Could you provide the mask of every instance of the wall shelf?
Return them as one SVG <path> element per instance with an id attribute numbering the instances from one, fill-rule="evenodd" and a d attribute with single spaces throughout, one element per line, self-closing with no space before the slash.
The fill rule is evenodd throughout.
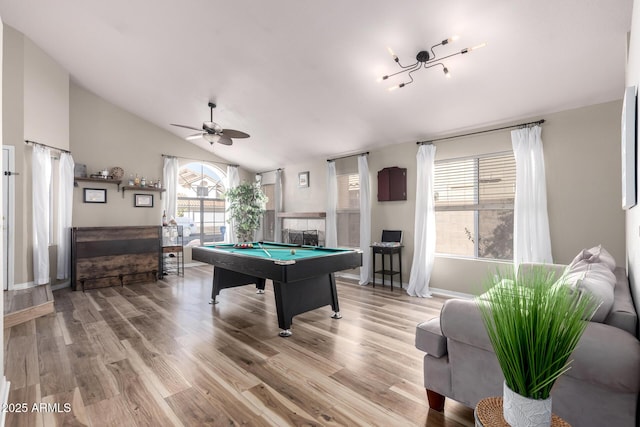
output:
<path id="1" fill-rule="evenodd" d="M 120 191 L 120 185 L 122 181 L 120 180 L 100 178 L 80 177 L 74 177 L 74 186 L 77 187 L 79 186 L 78 182 L 87 182 L 100 183 L 113 184 L 117 185 L 117 191 Z"/>
<path id="2" fill-rule="evenodd" d="M 126 185 L 128 186 L 122 186 L 122 195 L 123 199 L 124 197 L 125 190 L 141 192 L 146 192 L 150 193 L 154 192 L 156 193 L 160 193 L 160 199 L 162 199 L 162 193 L 166 191 L 164 188 L 149 187 L 135 186 L 136 185 L 132 186 Z"/>

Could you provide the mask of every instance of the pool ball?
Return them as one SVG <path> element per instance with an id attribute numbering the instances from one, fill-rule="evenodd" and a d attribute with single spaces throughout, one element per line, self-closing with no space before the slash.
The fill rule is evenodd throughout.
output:
<path id="1" fill-rule="evenodd" d="M 296 252 L 295 249 L 293 249 L 289 252 L 293 255 L 295 255 Z"/>

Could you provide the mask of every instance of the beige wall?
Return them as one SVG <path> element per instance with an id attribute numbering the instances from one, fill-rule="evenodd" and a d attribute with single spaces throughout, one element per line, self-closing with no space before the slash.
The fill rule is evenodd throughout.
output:
<path id="1" fill-rule="evenodd" d="M 86 164 L 88 174 L 106 168 L 110 169 L 116 166 L 123 168 L 125 179 L 131 174 L 155 181 L 162 178 L 163 160 L 162 154 L 175 155 L 189 159 L 179 159 L 180 164 L 188 163 L 195 159 L 213 163 L 226 173 L 226 165 L 218 163 L 224 160 L 171 133 L 121 109 L 75 84 L 70 85 L 70 120 L 71 150 L 76 163 Z M 151 193 L 154 197 L 154 208 L 146 208 L 134 207 L 134 194 L 145 191 L 118 191 L 114 184 L 80 182 L 78 187 L 74 190 L 73 227 L 144 225 L 161 224 L 162 210 L 162 201 L 159 193 Z M 83 203 L 83 191 L 85 187 L 107 189 L 107 204 Z M 241 180 L 252 180 L 254 176 L 241 169 L 240 174 Z M 191 262 L 190 248 L 185 248 L 185 262 Z"/>
<path id="2" fill-rule="evenodd" d="M 628 274 L 636 304 L 640 303 L 640 207 L 637 205 L 626 212 L 626 242 Z M 639 3 L 634 1 L 631 33 L 629 38 L 627 72 L 626 73 L 626 86 L 636 86 L 640 85 L 640 10 Z M 640 170 L 640 156 L 636 155 L 636 170 Z M 640 308 L 637 304 L 635 308 Z"/>
<path id="3" fill-rule="evenodd" d="M 624 265 L 624 215 L 620 207 L 620 128 L 619 123 L 621 102 L 617 101 L 583 108 L 545 115 L 542 136 L 544 144 L 547 179 L 548 206 L 554 262 L 569 263 L 581 248 L 602 244 L 615 258 L 618 264 Z M 372 197 L 372 241 L 379 240 L 383 229 L 404 229 L 403 272 L 404 283 L 408 283 L 413 254 L 416 168 L 417 144 L 413 141 L 370 151 L 369 160 Z M 325 211 L 326 158 L 313 162 L 296 165 L 284 165 L 284 181 L 285 211 Z M 434 288 L 463 293 L 478 293 L 486 276 L 499 267 L 504 267 L 505 263 L 438 256 L 435 262 L 430 285 Z M 511 150 L 511 139 L 508 130 L 437 142 L 436 160 L 440 160 L 465 156 Z M 407 168 L 407 201 L 377 202 L 377 171 L 390 166 Z M 307 189 L 297 188 L 297 173 L 306 170 L 311 172 L 311 186 Z"/>
<path id="4" fill-rule="evenodd" d="M 2 98 L 3 144 L 15 147 L 16 169 L 20 174 L 16 179 L 15 264 L 14 268 L 15 286 L 28 286 L 33 279 L 32 266 L 31 195 L 31 146 L 25 144 L 23 140 L 28 139 L 71 151 L 76 163 L 85 163 L 90 174 L 106 167 L 121 166 L 126 174 L 137 173 L 154 180 L 162 176 L 162 153 L 212 162 L 225 162 L 219 157 L 141 119 L 115 106 L 70 82 L 68 73 L 21 33 L 5 25 L 3 29 L 3 61 Z M 74 192 L 73 226 L 104 226 L 160 224 L 162 212 L 160 194 L 154 193 L 154 208 L 133 208 L 133 192 L 119 193 L 115 185 L 82 183 Z M 107 188 L 107 204 L 86 204 L 82 202 L 82 187 Z M 239 171 L 241 180 L 253 180 L 253 175 L 243 169 Z M 185 252 L 185 262 L 191 261 L 189 248 Z M 50 268 L 55 275 L 55 262 Z M 218 166 L 226 170 L 225 164 Z M 55 257 L 55 246 L 51 254 Z"/>
<path id="5" fill-rule="evenodd" d="M 16 189 L 15 212 L 15 263 L 14 270 L 15 286 L 29 285 L 33 278 L 32 269 L 31 218 L 31 146 L 25 145 L 24 140 L 28 139 L 66 150 L 69 146 L 69 77 L 67 72 L 22 34 L 5 25 L 3 29 L 3 130 L 3 144 L 15 147 L 16 170 L 20 173 L 15 180 Z M 55 264 L 51 271 L 55 273 Z"/>

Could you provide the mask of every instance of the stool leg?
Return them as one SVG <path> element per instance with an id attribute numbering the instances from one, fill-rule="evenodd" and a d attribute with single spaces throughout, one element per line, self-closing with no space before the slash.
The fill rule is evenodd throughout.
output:
<path id="1" fill-rule="evenodd" d="M 375 266 L 376 254 L 375 250 L 372 250 L 373 263 L 373 267 L 372 280 L 373 278 L 372 285 L 374 289 L 375 287 L 375 278 L 376 270 Z"/>
<path id="2" fill-rule="evenodd" d="M 390 281 L 391 291 L 393 291 L 393 269 L 393 255 L 392 251 L 389 255 L 390 263 Z"/>
<path id="3" fill-rule="evenodd" d="M 398 251 L 398 255 L 399 261 L 398 259 L 399 265 L 399 273 L 400 283 L 400 287 L 402 290 L 402 270 L 401 253 L 401 247 Z"/>
<path id="4" fill-rule="evenodd" d="M 385 282 L 385 258 L 384 253 L 381 253 L 382 265 L 382 285 L 384 288 Z"/>

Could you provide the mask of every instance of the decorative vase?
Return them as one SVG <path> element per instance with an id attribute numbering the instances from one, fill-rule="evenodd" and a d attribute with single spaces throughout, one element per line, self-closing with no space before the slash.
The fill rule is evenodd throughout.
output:
<path id="1" fill-rule="evenodd" d="M 552 408 L 552 397 L 542 400 L 532 399 L 520 395 L 511 390 L 505 382 L 503 389 L 503 414 L 505 421 L 513 427 L 549 427 L 551 424 Z"/>

